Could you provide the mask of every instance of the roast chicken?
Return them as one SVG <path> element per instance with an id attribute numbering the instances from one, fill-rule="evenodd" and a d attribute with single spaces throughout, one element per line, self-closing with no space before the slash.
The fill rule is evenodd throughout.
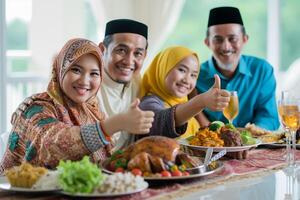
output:
<path id="1" fill-rule="evenodd" d="M 159 173 L 164 170 L 168 170 L 168 167 L 174 164 L 180 165 L 183 164 L 187 167 L 194 167 L 199 165 L 199 160 L 195 159 L 180 151 L 180 146 L 176 140 L 169 138 L 161 136 L 148 136 L 150 137 L 145 137 L 139 140 L 135 143 L 129 146 L 120 154 L 114 157 L 111 161 L 113 163 L 119 162 L 121 160 L 127 160 L 127 169 L 131 170 L 135 168 L 139 168 L 143 172 L 155 173 Z"/>

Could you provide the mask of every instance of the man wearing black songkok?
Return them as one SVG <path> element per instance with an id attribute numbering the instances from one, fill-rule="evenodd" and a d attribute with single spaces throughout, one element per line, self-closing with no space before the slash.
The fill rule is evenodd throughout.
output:
<path id="1" fill-rule="evenodd" d="M 104 71 L 103 82 L 98 93 L 101 109 L 110 117 L 116 114 L 126 111 L 131 106 L 138 106 L 139 101 L 135 99 L 137 96 L 140 78 L 140 69 L 141 69 L 145 58 L 147 54 L 147 49 L 148 27 L 143 23 L 129 19 L 116 19 L 108 22 L 106 25 L 104 40 L 99 45 L 103 53 L 104 67 Z M 112 139 L 115 146 L 114 150 L 122 148 L 130 144 L 134 139 L 133 135 L 125 132 L 121 132 L 114 135 Z"/>
<path id="2" fill-rule="evenodd" d="M 276 130 L 279 126 L 279 122 L 275 97 L 276 82 L 273 72 L 273 67 L 265 60 L 252 56 L 241 55 L 244 46 L 248 41 L 249 37 L 246 33 L 243 21 L 239 9 L 234 7 L 218 7 L 210 10 L 207 29 L 207 34 L 204 41 L 207 46 L 212 52 L 212 57 L 201 65 L 201 72 L 198 78 L 195 93 L 201 93 L 206 91 L 214 84 L 214 74 L 218 74 L 221 79 L 221 89 L 225 89 L 229 91 L 237 91 L 239 100 L 239 113 L 232 123 L 237 127 L 245 127 L 248 123 L 269 130 Z M 218 120 L 227 123 L 228 121 L 224 116 L 222 112 L 215 112 L 206 109 L 197 117 L 202 126 L 207 126 L 210 122 Z"/>

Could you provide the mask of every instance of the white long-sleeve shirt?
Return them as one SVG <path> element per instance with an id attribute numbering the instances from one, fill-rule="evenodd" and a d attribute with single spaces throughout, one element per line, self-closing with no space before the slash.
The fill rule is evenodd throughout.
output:
<path id="1" fill-rule="evenodd" d="M 134 76 L 130 83 L 126 84 L 126 85 L 116 82 L 109 77 L 105 71 L 103 74 L 103 81 L 101 84 L 100 92 L 99 90 L 98 95 L 100 101 L 100 105 L 101 111 L 105 112 L 106 116 L 110 117 L 116 114 L 127 111 L 133 101 L 137 96 L 139 85 L 141 79 L 139 75 Z M 113 151 L 123 148 L 127 146 L 132 143 L 134 139 L 133 135 L 123 131 L 120 132 L 116 133 L 112 136 L 112 141 L 114 146 Z"/>

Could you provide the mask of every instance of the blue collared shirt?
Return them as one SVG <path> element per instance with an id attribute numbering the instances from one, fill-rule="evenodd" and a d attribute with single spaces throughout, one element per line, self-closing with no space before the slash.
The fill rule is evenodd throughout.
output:
<path id="1" fill-rule="evenodd" d="M 253 123 L 260 127 L 270 130 L 275 130 L 279 128 L 279 121 L 276 103 L 275 93 L 276 87 L 276 81 L 273 72 L 273 68 L 269 63 L 262 59 L 250 56 L 242 55 L 240 59 L 239 64 L 234 76 L 230 79 L 226 78 L 219 72 L 215 68 L 212 58 L 202 64 L 199 77 L 198 78 L 196 88 L 199 93 L 205 92 L 213 86 L 214 82 L 214 74 L 218 74 L 221 79 L 221 88 L 230 91 L 237 91 L 239 100 L 239 115 L 233 120 L 233 124 L 238 127 L 244 127 L 248 122 Z M 228 121 L 221 112 L 214 112 L 205 108 L 204 112 L 210 121 L 220 120 L 227 123 Z"/>

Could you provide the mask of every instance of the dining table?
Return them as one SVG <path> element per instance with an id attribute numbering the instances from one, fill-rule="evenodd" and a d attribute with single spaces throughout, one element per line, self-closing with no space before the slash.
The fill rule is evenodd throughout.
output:
<path id="1" fill-rule="evenodd" d="M 200 200 L 227 199 L 233 200 L 237 199 L 266 200 L 300 200 L 300 167 L 288 168 L 285 160 L 286 148 L 267 148 L 261 147 L 255 149 L 249 150 L 247 158 L 240 160 L 224 157 L 221 161 L 223 164 L 221 169 L 209 175 L 190 179 L 167 180 L 155 181 L 149 181 L 149 187 L 143 191 L 127 195 L 102 197 L 93 197 L 92 199 L 113 199 L 128 200 L 153 199 L 168 200 L 172 199 L 185 200 Z M 60 200 L 71 199 L 82 199 L 78 197 L 65 195 L 60 192 L 31 193 L 15 192 L 0 189 L 0 199 L 6 200 L 11 199 L 17 200 L 21 199 L 52 200 L 56 199 Z M 300 162 L 300 150 L 296 150 L 295 155 L 295 160 Z M 5 182 L 6 179 L 3 175 L 0 179 L 0 183 Z"/>

